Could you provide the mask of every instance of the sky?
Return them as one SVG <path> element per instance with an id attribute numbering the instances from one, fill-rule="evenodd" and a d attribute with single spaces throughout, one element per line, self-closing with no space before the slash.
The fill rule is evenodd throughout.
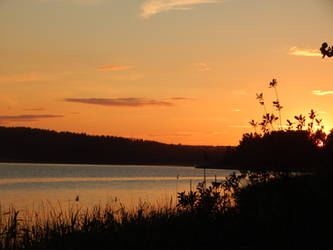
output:
<path id="1" fill-rule="evenodd" d="M 268 112 L 276 112 L 271 103 L 276 99 L 274 90 L 268 87 L 273 77 L 278 80 L 277 92 L 283 108 L 281 114 L 283 123 L 299 114 L 307 115 L 313 108 L 323 120 L 327 132 L 333 127 L 333 58 L 322 59 L 318 49 L 324 41 L 333 46 L 333 0 L 100 0 L 0 0 L 0 126 L 21 126 L 91 134 L 130 137 L 177 144 L 206 145 L 237 145 L 243 133 L 253 131 L 249 124 L 250 120 L 260 121 L 264 112 L 256 97 L 256 93 L 263 93 Z"/>

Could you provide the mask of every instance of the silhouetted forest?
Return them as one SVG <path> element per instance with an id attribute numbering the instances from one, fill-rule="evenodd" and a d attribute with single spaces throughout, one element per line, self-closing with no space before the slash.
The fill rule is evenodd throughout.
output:
<path id="1" fill-rule="evenodd" d="M 93 136 L 83 133 L 59 132 L 48 130 L 27 128 L 25 127 L 0 127 L 0 161 L 33 162 L 68 163 L 93 163 L 102 164 L 106 163 L 123 164 L 152 164 L 191 165 L 221 159 L 226 147 L 202 146 L 191 146 L 167 144 L 151 141 L 109 136 Z"/>

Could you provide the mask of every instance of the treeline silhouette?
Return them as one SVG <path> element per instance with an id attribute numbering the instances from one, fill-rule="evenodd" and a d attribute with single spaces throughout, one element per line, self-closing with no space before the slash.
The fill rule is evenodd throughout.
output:
<path id="1" fill-rule="evenodd" d="M 298 131 L 274 131 L 261 135 L 250 133 L 244 134 L 242 139 L 237 147 L 228 151 L 226 154 L 224 159 L 221 164 L 221 168 L 224 164 L 239 166 L 236 168 L 257 169 L 293 170 L 303 171 L 301 170 L 314 170 L 320 168 L 327 167 L 331 160 L 333 152 L 333 134 L 331 132 L 325 141 L 319 146 L 309 131 L 300 130 Z"/>
<path id="2" fill-rule="evenodd" d="M 280 104 L 277 89 L 277 80 L 273 79 L 269 84 L 269 88 L 274 88 L 276 98 L 273 102 L 273 107 L 279 115 L 277 117 L 274 113 L 268 113 L 263 93 L 256 94 L 256 98 L 263 109 L 264 113 L 260 122 L 252 120 L 248 123 L 254 128 L 254 133 L 245 133 L 239 143 L 237 147 L 228 149 L 223 160 L 215 167 L 224 168 L 227 166 L 233 168 L 256 170 L 270 169 L 280 171 L 290 170 L 293 171 L 310 171 L 318 169 L 327 168 L 332 160 L 333 150 L 333 130 L 327 135 L 324 131 L 324 127 L 322 121 L 314 110 L 309 111 L 308 116 L 301 115 L 297 115 L 291 120 L 287 119 L 287 125 L 282 125 L 281 111 L 283 107 Z"/>
<path id="3" fill-rule="evenodd" d="M 48 130 L 23 127 L 0 127 L 0 161 L 19 162 L 39 162 L 62 163 L 89 163 L 104 164 L 108 163 L 119 164 L 153 164 L 188 165 L 199 164 L 206 161 L 221 159 L 226 147 L 219 146 L 192 146 L 168 144 L 144 140 L 110 136 L 94 136 L 83 133 L 59 132 Z"/>
<path id="4" fill-rule="evenodd" d="M 308 117 L 302 115 L 294 116 L 296 122 L 287 120 L 288 124 L 285 128 L 280 127 L 278 130 L 274 129 L 274 122 L 278 119 L 271 119 L 272 115 L 268 114 L 264 115 L 262 123 L 257 123 L 252 120 L 250 123 L 254 128 L 256 132 L 252 133 L 245 133 L 239 143 L 237 147 L 227 149 L 224 157 L 219 167 L 224 168 L 225 165 L 235 168 L 255 170 L 261 170 L 265 169 L 281 171 L 289 170 L 294 171 L 310 171 L 317 170 L 329 167 L 332 161 L 333 149 L 333 130 L 327 135 L 324 131 L 324 125 L 322 125 L 322 119 L 317 118 L 315 111 L 310 110 Z M 258 133 L 256 128 L 259 124 L 263 133 Z"/>

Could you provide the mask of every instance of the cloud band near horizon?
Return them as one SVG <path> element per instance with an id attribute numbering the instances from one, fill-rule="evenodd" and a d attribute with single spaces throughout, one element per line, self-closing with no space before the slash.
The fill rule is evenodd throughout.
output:
<path id="1" fill-rule="evenodd" d="M 219 0 L 145 0 L 141 7 L 142 13 L 141 12 L 141 17 L 146 18 L 146 19 L 152 16 L 162 12 L 165 12 L 173 10 L 188 10 L 192 9 L 191 6 L 199 4 L 217 3 L 221 3 L 223 1 Z"/>
<path id="2" fill-rule="evenodd" d="M 197 99 L 185 97 L 172 97 L 167 99 L 170 99 L 168 100 L 179 101 L 192 101 Z"/>
<path id="3" fill-rule="evenodd" d="M 65 98 L 64 101 L 69 102 L 78 103 L 89 104 L 106 106 L 121 107 L 133 107 L 152 106 L 173 106 L 175 105 L 171 102 L 166 101 L 162 100 L 158 100 L 142 98 Z"/>
<path id="4" fill-rule="evenodd" d="M 116 71 L 130 69 L 131 67 L 132 66 L 124 65 L 105 65 L 107 66 L 102 66 L 97 69 L 100 71 Z"/>
<path id="5" fill-rule="evenodd" d="M 322 56 L 319 50 L 320 49 L 311 49 L 297 48 L 296 46 L 289 49 L 289 54 L 295 56 L 303 56 L 314 57 L 318 57 Z"/>
<path id="6" fill-rule="evenodd" d="M 323 96 L 333 94 L 333 91 L 327 91 L 316 90 L 312 91 L 313 96 L 314 95 Z"/>

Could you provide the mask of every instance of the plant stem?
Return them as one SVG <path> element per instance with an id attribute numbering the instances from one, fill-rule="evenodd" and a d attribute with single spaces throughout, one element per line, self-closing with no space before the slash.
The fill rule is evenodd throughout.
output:
<path id="1" fill-rule="evenodd" d="M 281 131 L 282 129 L 282 121 L 281 114 L 281 110 L 280 107 L 278 111 L 279 111 L 280 128 Z M 278 103 L 279 105 L 280 103 L 277 90 L 276 86 L 274 86 L 275 93 L 276 95 L 276 99 Z"/>

